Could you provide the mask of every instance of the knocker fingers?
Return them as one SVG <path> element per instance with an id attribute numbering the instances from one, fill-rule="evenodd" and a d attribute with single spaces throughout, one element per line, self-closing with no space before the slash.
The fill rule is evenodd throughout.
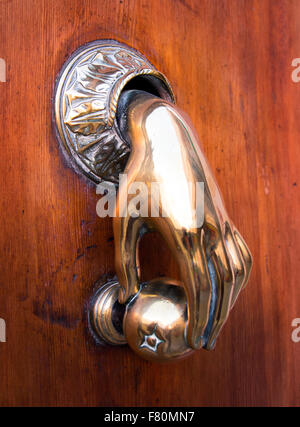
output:
<path id="1" fill-rule="evenodd" d="M 204 348 L 210 349 L 214 348 L 216 340 L 223 326 L 227 319 L 231 306 L 232 296 L 235 284 L 235 274 L 233 265 L 230 254 L 223 239 L 220 239 L 214 249 L 214 251 L 211 257 L 212 263 L 215 271 L 216 285 L 216 300 L 214 305 L 210 327 L 210 331 L 208 331 L 208 338 Z"/>
<path id="2" fill-rule="evenodd" d="M 243 286 L 245 280 L 246 274 L 246 267 L 244 259 L 242 255 L 238 244 L 235 238 L 231 228 L 228 222 L 225 227 L 225 240 L 227 248 L 231 258 L 233 269 L 234 276 L 235 280 L 235 285 L 233 291 L 231 305 L 231 309 L 235 303 L 238 296 Z"/>
<path id="3" fill-rule="evenodd" d="M 240 292 L 247 282 L 251 270 L 252 262 L 252 258 L 250 252 L 242 238 L 236 229 L 233 230 L 227 221 L 225 228 L 224 238 L 219 241 L 211 258 L 213 266 L 216 286 L 216 302 L 213 308 L 213 319 L 210 323 L 210 330 L 206 331 L 207 341 L 204 348 L 210 349 L 214 348 L 216 340 L 228 316 L 229 312 L 235 303 Z"/>
<path id="4" fill-rule="evenodd" d="M 242 289 L 246 286 L 252 267 L 252 256 L 244 240 L 240 234 L 237 230 L 234 230 L 234 235 L 238 245 L 240 252 L 245 264 L 245 274 L 244 281 L 242 285 Z"/>
<path id="5" fill-rule="evenodd" d="M 179 256 L 179 263 L 182 281 L 185 291 L 187 299 L 188 311 L 187 340 L 190 346 L 195 349 L 201 348 L 203 345 L 204 332 L 208 322 L 209 316 L 210 304 L 212 292 L 212 285 L 205 254 L 204 239 L 204 231 L 201 229 L 200 236 L 188 234 L 189 245 L 185 245 L 184 254 Z"/>

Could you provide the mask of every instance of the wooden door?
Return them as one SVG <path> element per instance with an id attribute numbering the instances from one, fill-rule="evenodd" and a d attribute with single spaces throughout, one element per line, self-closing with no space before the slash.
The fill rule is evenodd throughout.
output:
<path id="1" fill-rule="evenodd" d="M 0 405 L 176 406 L 229 405 L 300 405 L 300 347 L 296 328 L 300 313 L 299 277 L 300 273 L 300 84 L 293 59 L 300 57 L 300 0 L 95 0 L 2 0 L 0 4 L 0 53 L 2 69 L 0 131 L 1 211 L 0 316 L 6 323 L 6 342 L 0 342 Z M 231 314 L 214 351 L 197 351 L 190 358 L 171 364 L 154 364 L 140 359 L 128 348 L 97 347 L 87 331 L 86 306 L 96 281 L 105 275 L 114 273 L 112 220 L 96 217 L 96 189 L 73 171 L 64 160 L 54 133 L 51 115 L 53 90 L 56 76 L 64 62 L 77 47 L 96 39 L 115 39 L 139 50 L 170 80 L 180 107 L 188 113 L 203 143 L 204 149 L 220 186 L 230 215 L 248 243 L 254 257 L 254 265 L 250 280 Z M 143 278 L 178 274 L 177 267 L 157 236 L 147 236 L 142 243 Z"/>

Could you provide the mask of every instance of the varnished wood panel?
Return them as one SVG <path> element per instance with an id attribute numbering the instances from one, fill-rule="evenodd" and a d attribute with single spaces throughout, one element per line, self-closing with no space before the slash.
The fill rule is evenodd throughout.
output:
<path id="1" fill-rule="evenodd" d="M 0 154 L 1 189 L 0 212 L 0 315 L 7 323 L 7 343 L 0 343 L 0 405 L 184 405 L 300 405 L 300 345 L 291 341 L 291 320 L 300 316 L 300 214 L 300 85 L 291 81 L 291 60 L 300 56 L 300 0 L 294 0 L 95 0 L 1 0 L 0 5 L 0 55 L 7 63 L 7 83 L 1 83 Z M 190 358 L 171 365 L 155 365 L 139 359 L 127 348 L 97 348 L 87 334 L 85 307 L 96 280 L 104 274 L 113 273 L 112 221 L 97 218 L 95 189 L 68 167 L 59 150 L 51 122 L 51 100 L 55 78 L 66 58 L 83 43 L 100 38 L 114 38 L 139 50 L 167 76 L 173 86 L 179 106 L 189 114 L 201 138 L 205 151 L 219 183 L 230 215 L 244 236 L 254 256 L 254 266 L 250 281 L 235 307 L 214 352 L 199 351 Z M 155 236 L 142 243 L 144 277 L 153 277 L 166 273 L 176 275 L 176 266 Z"/>

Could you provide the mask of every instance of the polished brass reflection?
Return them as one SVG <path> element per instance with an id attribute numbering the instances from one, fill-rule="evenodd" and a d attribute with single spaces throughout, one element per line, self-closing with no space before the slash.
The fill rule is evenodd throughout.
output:
<path id="1" fill-rule="evenodd" d="M 175 106 L 172 90 L 166 78 L 145 58 L 132 48 L 111 40 L 98 40 L 81 47 L 68 59 L 58 78 L 55 90 L 54 115 L 57 134 L 65 153 L 72 165 L 95 183 L 106 181 L 119 185 L 117 215 L 113 220 L 115 247 L 115 263 L 118 280 L 110 281 L 97 290 L 90 303 L 89 322 L 93 335 L 110 344 L 119 345 L 127 342 L 137 354 L 147 359 L 162 361 L 183 357 L 200 348 L 212 349 L 234 303 L 248 280 L 252 264 L 251 255 L 243 239 L 228 216 L 219 190 L 189 118 Z M 150 283 L 141 283 L 138 255 L 140 238 L 144 233 L 157 230 L 170 248 L 179 266 L 181 280 L 154 278 Z M 149 215 L 136 215 L 135 196 L 129 192 L 133 183 L 142 183 L 153 196 L 152 185 L 159 184 L 160 192 L 155 194 L 154 205 L 159 208 L 154 216 L 152 209 L 153 197 L 144 200 Z M 202 212 L 195 211 L 197 191 L 190 191 L 199 183 L 203 184 Z M 119 180 L 119 173 L 127 174 L 126 179 Z"/>
<path id="2" fill-rule="evenodd" d="M 125 217 L 117 216 L 114 220 L 114 229 L 116 256 L 116 268 L 121 290 L 118 301 L 125 303 L 139 292 L 140 284 L 137 248 L 140 236 L 146 231 L 157 230 L 161 234 L 173 253 L 179 265 L 182 284 L 186 294 L 188 311 L 187 332 L 187 342 L 192 349 L 203 347 L 210 349 L 214 346 L 216 339 L 228 316 L 230 310 L 240 291 L 246 283 L 251 269 L 251 255 L 241 236 L 228 217 L 220 192 L 200 146 L 196 134 L 188 120 L 173 104 L 149 94 L 137 91 L 126 94 L 127 101 L 124 116 L 120 121 L 131 144 L 131 154 L 125 170 L 127 177 L 126 189 L 121 183 L 119 190 L 119 205 L 123 204 L 122 197 L 126 197 L 129 205 L 133 195 L 128 194 L 128 188 L 132 182 L 145 182 L 148 186 L 153 182 L 159 182 L 167 204 L 167 215 L 158 217 L 133 217 L 129 209 Z M 194 204 L 190 195 L 188 183 L 195 183 L 204 182 L 204 218 L 202 227 L 197 227 L 196 220 L 193 214 Z"/>
<path id="3" fill-rule="evenodd" d="M 119 96 L 123 89 L 132 79 L 141 78 L 158 93 L 160 97 L 173 100 L 172 90 L 165 76 L 155 69 L 153 65 L 137 51 L 125 45 L 112 40 L 96 40 L 85 45 L 76 50 L 66 62 L 61 71 L 56 84 L 54 98 L 54 113 L 57 133 L 65 154 L 75 168 L 96 183 L 106 180 L 117 184 L 119 174 L 124 169 L 130 150 L 128 144 L 119 137 L 115 124 L 115 117 Z"/>
<path id="4" fill-rule="evenodd" d="M 99 338 L 111 345 L 122 345 L 128 343 L 122 332 L 118 330 L 114 321 L 122 317 L 122 313 L 120 314 L 117 309 L 117 302 L 119 290 L 119 283 L 115 280 L 111 279 L 99 287 L 98 291 L 94 294 L 91 303 L 91 309 L 89 312 L 89 324 L 97 341 Z"/>
<path id="5" fill-rule="evenodd" d="M 126 313 L 124 317 L 124 333 L 131 348 L 140 356 L 148 360 L 167 361 L 188 356 L 193 351 L 188 345 L 185 332 L 187 320 L 187 303 L 184 290 L 179 283 L 170 279 L 162 278 L 164 279 L 157 279 L 142 285 L 139 291 L 127 306 Z"/>

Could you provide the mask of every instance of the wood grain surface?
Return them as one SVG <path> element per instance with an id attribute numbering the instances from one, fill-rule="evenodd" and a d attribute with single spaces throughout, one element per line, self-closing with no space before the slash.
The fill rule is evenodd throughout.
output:
<path id="1" fill-rule="evenodd" d="M 174 406 L 231 405 L 300 405 L 300 344 L 292 341 L 292 319 L 300 317 L 300 84 L 292 81 L 292 60 L 300 56 L 300 0 L 94 0 L 0 0 L 0 57 L 6 60 L 6 83 L 1 83 L 0 148 L 1 191 L 0 208 L 0 317 L 6 320 L 8 342 L 0 344 L 0 405 Z M 183 361 L 161 365 L 141 360 L 127 348 L 110 348 L 96 347 L 87 330 L 85 308 L 95 283 L 102 275 L 114 273 L 112 220 L 97 218 L 95 188 L 69 168 L 60 151 L 51 122 L 51 101 L 56 76 L 64 62 L 75 49 L 86 42 L 101 38 L 116 39 L 141 51 L 171 82 L 179 105 L 192 119 L 223 194 L 230 215 L 249 245 L 254 259 L 254 266 L 249 283 L 237 302 L 213 352 L 200 351 Z M 157 236 L 147 237 L 142 243 L 143 278 L 149 278 L 164 274 L 177 276 L 177 267 Z"/>

